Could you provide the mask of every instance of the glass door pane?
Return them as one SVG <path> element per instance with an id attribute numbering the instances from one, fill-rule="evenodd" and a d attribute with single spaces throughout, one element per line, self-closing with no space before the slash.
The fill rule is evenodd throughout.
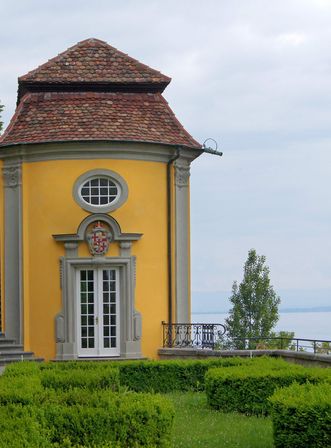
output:
<path id="1" fill-rule="evenodd" d="M 95 298 L 96 294 L 95 287 L 95 271 L 91 269 L 79 270 L 79 313 L 80 333 L 79 337 L 80 346 L 82 353 L 94 354 L 96 349 L 95 326 L 95 317 L 96 313 L 95 306 Z"/>
<path id="2" fill-rule="evenodd" d="M 118 308 L 118 293 L 117 270 L 113 269 L 102 269 L 101 276 L 102 274 L 102 307 L 101 305 L 102 313 L 102 325 L 101 344 L 105 352 L 109 349 L 113 349 L 112 351 L 116 350 L 118 345 L 117 341 L 118 337 L 118 321 L 119 317 Z"/>

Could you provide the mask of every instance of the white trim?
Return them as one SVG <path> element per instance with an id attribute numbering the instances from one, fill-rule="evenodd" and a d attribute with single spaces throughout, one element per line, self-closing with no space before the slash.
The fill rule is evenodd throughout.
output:
<path id="1" fill-rule="evenodd" d="M 113 357 L 120 356 L 120 302 L 119 297 L 120 293 L 119 286 L 119 269 L 109 264 L 101 265 L 97 267 L 93 266 L 87 266 L 83 264 L 75 267 L 75 274 L 76 278 L 75 287 L 75 300 L 76 316 L 75 329 L 77 344 L 77 351 L 78 357 Z M 83 348 L 81 345 L 81 311 L 80 307 L 81 303 L 80 294 L 80 272 L 84 270 L 91 270 L 94 272 L 93 277 L 94 291 L 93 289 L 94 299 L 94 348 Z M 103 323 L 104 316 L 103 311 L 103 270 L 111 270 L 115 272 L 116 316 L 116 347 L 104 348 Z"/>
<path id="2" fill-rule="evenodd" d="M 94 169 L 84 173 L 77 178 L 74 184 L 73 189 L 73 197 L 77 204 L 82 208 L 87 211 L 94 213 L 107 213 L 115 210 L 125 203 L 128 197 L 128 187 L 126 181 L 117 173 L 113 171 L 106 169 Z M 116 186 L 118 190 L 117 196 L 114 200 L 107 204 L 103 205 L 96 205 L 88 203 L 81 195 L 81 190 L 85 183 L 94 179 L 107 179 L 113 182 Z"/>

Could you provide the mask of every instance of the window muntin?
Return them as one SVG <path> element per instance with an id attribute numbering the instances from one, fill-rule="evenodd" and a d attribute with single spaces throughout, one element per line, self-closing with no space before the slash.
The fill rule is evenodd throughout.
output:
<path id="1" fill-rule="evenodd" d="M 80 195 L 83 201 L 84 201 L 88 204 L 95 206 L 107 206 L 116 201 L 120 194 L 120 189 L 119 185 L 109 178 L 103 177 L 96 177 L 89 179 L 81 185 L 80 190 Z"/>

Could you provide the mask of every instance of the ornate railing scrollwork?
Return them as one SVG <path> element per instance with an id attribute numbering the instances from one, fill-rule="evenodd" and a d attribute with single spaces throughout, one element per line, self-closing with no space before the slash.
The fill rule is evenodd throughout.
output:
<path id="1" fill-rule="evenodd" d="M 162 322 L 163 330 L 163 347 L 182 348 L 189 347 L 193 347 L 207 349 L 213 349 L 221 343 L 223 335 L 225 334 L 226 330 L 225 326 L 221 324 L 207 323 L 183 323 L 169 324 L 165 322 Z"/>

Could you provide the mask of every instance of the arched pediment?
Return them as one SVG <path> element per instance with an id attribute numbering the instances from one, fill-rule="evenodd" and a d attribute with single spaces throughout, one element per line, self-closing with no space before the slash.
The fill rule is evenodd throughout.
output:
<path id="1" fill-rule="evenodd" d="M 126 241 L 130 242 L 139 240 L 143 234 L 137 233 L 122 233 L 119 223 L 111 216 L 104 214 L 99 213 L 88 216 L 82 220 L 77 229 L 77 234 L 56 234 L 52 237 L 57 241 L 66 243 L 75 242 L 80 242 L 85 240 L 85 236 L 87 228 L 92 224 L 99 221 L 107 224 L 110 228 L 112 232 L 113 236 L 113 241 Z"/>

